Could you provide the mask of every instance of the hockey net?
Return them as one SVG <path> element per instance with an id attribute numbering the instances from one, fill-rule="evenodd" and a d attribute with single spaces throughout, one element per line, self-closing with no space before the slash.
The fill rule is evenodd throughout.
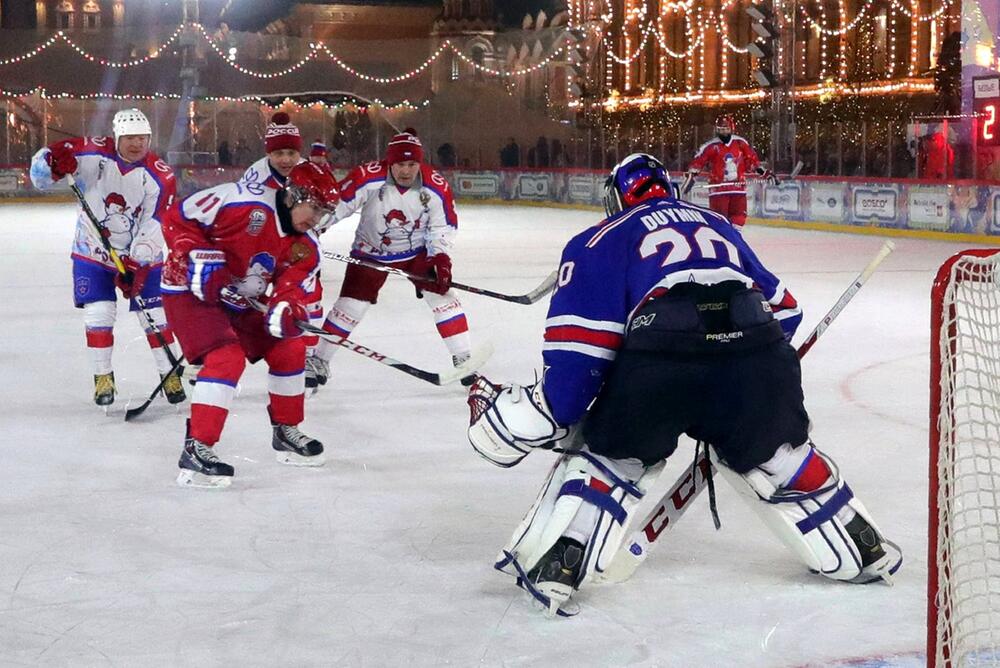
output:
<path id="1" fill-rule="evenodd" d="M 932 289 L 932 300 L 928 572 L 928 666 L 1000 666 L 1000 250 L 972 250 L 959 253 L 941 266 Z"/>

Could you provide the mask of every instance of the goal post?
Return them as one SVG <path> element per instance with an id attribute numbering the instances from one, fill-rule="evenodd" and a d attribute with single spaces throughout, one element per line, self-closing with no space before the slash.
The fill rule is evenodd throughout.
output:
<path id="1" fill-rule="evenodd" d="M 962 251 L 941 265 L 932 288 L 931 310 L 930 421 L 927 624 L 927 660 L 930 667 L 1000 666 L 1000 249 Z"/>

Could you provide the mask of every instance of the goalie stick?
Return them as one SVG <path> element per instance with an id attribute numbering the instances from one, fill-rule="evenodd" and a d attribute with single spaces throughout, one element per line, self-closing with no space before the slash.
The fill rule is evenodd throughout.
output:
<path id="1" fill-rule="evenodd" d="M 309 323 L 302 321 L 296 321 L 296 325 L 304 331 L 363 356 L 429 383 L 440 386 L 456 382 L 476 372 L 491 356 L 493 352 L 492 345 L 488 342 L 477 348 L 465 362 L 444 373 L 431 372 L 411 365 L 361 345 L 347 338 L 339 337 Z M 254 299 L 247 299 L 253 308 L 264 313 L 268 311 L 267 306 Z"/>
<path id="2" fill-rule="evenodd" d="M 637 525 L 637 529 L 621 545 L 602 575 L 603 579 L 610 582 L 623 582 L 633 575 L 638 566 L 646 559 L 662 533 L 679 519 L 708 484 L 708 478 L 714 470 L 714 465 L 708 460 L 705 448 L 698 448 L 693 466 L 687 469 Z M 836 317 L 840 314 L 878 267 L 895 248 L 895 244 L 890 240 L 886 240 L 875 256 L 851 284 L 798 348 L 797 352 L 799 359 L 803 358 Z"/>
<path id="3" fill-rule="evenodd" d="M 500 300 L 529 305 L 535 303 L 554 289 L 558 273 L 554 271 L 534 289 L 522 295 L 511 295 L 497 292 L 483 288 L 452 282 L 451 287 L 460 290 Z M 323 251 L 323 256 L 330 259 L 365 267 L 417 281 L 424 281 L 428 279 L 395 267 L 329 251 Z"/>

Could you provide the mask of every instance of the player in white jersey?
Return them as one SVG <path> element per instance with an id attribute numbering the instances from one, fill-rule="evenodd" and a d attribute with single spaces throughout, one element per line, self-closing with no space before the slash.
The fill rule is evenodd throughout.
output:
<path id="1" fill-rule="evenodd" d="M 288 114 L 284 112 L 277 112 L 271 118 L 265 132 L 265 146 L 266 156 L 253 163 L 242 176 L 240 182 L 249 192 L 260 195 L 264 187 L 279 190 L 284 186 L 291 171 L 296 165 L 306 161 L 302 156 L 303 141 L 298 127 L 293 124 Z M 306 307 L 309 322 L 315 326 L 321 326 L 323 318 L 322 295 L 322 286 L 317 272 L 315 283 L 315 290 L 308 295 Z M 319 338 L 307 333 L 304 337 L 307 347 L 307 357 L 313 357 Z M 309 388 L 316 387 L 315 374 L 311 373 L 312 365 L 307 365 L 306 383 Z M 309 234 L 319 246 L 319 234 L 310 230 Z"/>
<path id="2" fill-rule="evenodd" d="M 423 152 L 420 140 L 409 130 L 395 136 L 389 143 L 385 159 L 355 167 L 340 185 L 342 198 L 328 224 L 344 220 L 360 210 L 360 219 L 351 253 L 353 257 L 398 268 L 420 276 L 428 276 L 427 280 L 415 282 L 419 296 L 423 296 L 432 311 L 437 328 L 456 366 L 467 360 L 471 349 L 467 320 L 457 295 L 450 289 L 452 268 L 450 254 L 457 229 L 457 220 L 451 188 L 445 179 L 429 165 L 422 164 Z M 388 274 L 369 267 L 348 264 L 338 300 L 327 314 L 323 329 L 337 336 L 347 338 L 376 300 Z M 314 357 L 309 360 L 318 385 L 325 384 L 336 344 L 320 340 Z"/>
<path id="3" fill-rule="evenodd" d="M 147 118 L 137 109 L 120 110 L 113 119 L 113 137 L 82 137 L 58 141 L 38 151 L 32 161 L 30 176 L 35 187 L 44 190 L 68 175 L 72 175 L 112 246 L 127 268 L 126 274 L 121 274 L 89 223 L 81 206 L 78 211 L 76 232 L 71 254 L 73 264 L 74 304 L 84 311 L 87 344 L 94 363 L 95 403 L 104 407 L 113 403 L 116 391 L 112 364 L 113 330 L 116 317 L 116 285 L 130 302 L 130 311 L 140 311 L 136 297 L 140 297 L 160 336 L 141 313 L 136 313 L 146 333 L 159 374 L 170 374 L 163 386 L 168 401 L 177 403 L 186 399 L 183 387 L 163 347 L 173 345 L 173 336 L 163 313 L 159 288 L 164 246 L 160 219 L 175 195 L 175 180 L 173 170 L 150 150 L 151 128 Z"/>

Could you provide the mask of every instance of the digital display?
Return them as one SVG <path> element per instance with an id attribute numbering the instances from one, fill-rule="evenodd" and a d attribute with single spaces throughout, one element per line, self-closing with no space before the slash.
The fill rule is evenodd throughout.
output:
<path id="1" fill-rule="evenodd" d="M 1000 76 L 989 76 L 973 78 L 973 111 L 977 116 L 977 141 L 982 146 L 1000 146 Z"/>

